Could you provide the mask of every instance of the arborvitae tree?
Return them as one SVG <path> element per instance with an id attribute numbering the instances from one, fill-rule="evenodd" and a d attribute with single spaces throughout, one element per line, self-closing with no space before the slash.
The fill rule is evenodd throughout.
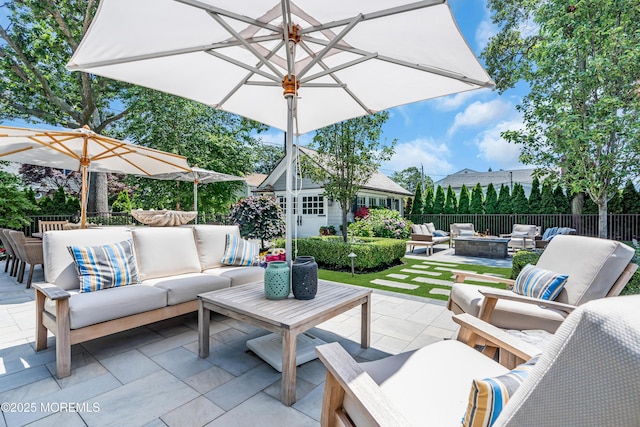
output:
<path id="1" fill-rule="evenodd" d="M 470 214 L 470 194 L 468 188 L 463 184 L 461 188 L 460 194 L 460 198 L 458 204 L 458 208 L 457 212 L 460 214 Z"/>
<path id="2" fill-rule="evenodd" d="M 532 181 L 531 191 L 529 197 L 528 204 L 529 202 L 529 213 L 534 214 L 539 214 L 543 213 L 542 211 L 541 196 L 539 179 L 535 176 Z"/>
<path id="3" fill-rule="evenodd" d="M 636 190 L 631 180 L 627 180 L 626 184 L 622 191 L 622 205 L 623 213 L 628 214 L 636 214 L 640 213 L 640 194 Z"/>
<path id="4" fill-rule="evenodd" d="M 34 215 L 40 211 L 39 207 L 38 207 L 36 198 L 35 197 L 35 191 L 30 187 L 29 187 L 24 190 L 25 196 L 29 203 L 28 205 L 30 209 L 25 211 L 24 214 L 25 215 L 29 216 Z"/>
<path id="5" fill-rule="evenodd" d="M 617 190 L 609 201 L 608 204 L 608 213 L 613 214 L 617 214 L 626 213 L 624 212 L 623 211 L 623 203 L 622 194 L 620 190 Z"/>
<path id="6" fill-rule="evenodd" d="M 417 185 L 415 190 L 415 194 L 414 198 L 413 203 L 411 214 L 417 214 L 419 215 L 423 213 L 423 201 L 421 185 Z"/>
<path id="7" fill-rule="evenodd" d="M 528 201 L 525 194 L 523 186 L 519 182 L 514 184 L 513 194 L 511 200 L 512 207 L 513 213 L 524 214 L 529 212 L 529 208 Z"/>
<path id="8" fill-rule="evenodd" d="M 413 200 L 413 198 L 411 197 L 407 197 L 405 207 L 405 211 L 404 209 L 405 214 L 410 214 L 412 210 Z"/>
<path id="9" fill-rule="evenodd" d="M 554 190 L 553 194 L 555 202 L 556 213 L 565 214 L 570 214 L 571 210 L 569 200 L 559 183 Z"/>
<path id="10" fill-rule="evenodd" d="M 494 214 L 499 213 L 498 208 L 498 197 L 495 188 L 492 183 L 489 183 L 486 193 L 485 206 L 485 214 Z"/>
<path id="11" fill-rule="evenodd" d="M 556 213 L 555 201 L 551 184 L 549 180 L 545 180 L 542 185 L 541 200 L 541 209 L 543 214 L 552 214 Z"/>
<path id="12" fill-rule="evenodd" d="M 457 213 L 457 206 L 458 204 L 456 195 L 451 186 L 452 185 L 449 185 L 447 191 L 445 204 L 444 211 L 445 214 L 453 214 Z"/>
<path id="13" fill-rule="evenodd" d="M 81 210 L 80 204 L 80 200 L 78 197 L 72 196 L 68 196 L 65 204 L 66 214 L 72 215 L 77 214 L 79 215 Z"/>
<path id="14" fill-rule="evenodd" d="M 469 213 L 474 214 L 480 214 L 484 213 L 483 198 L 483 193 L 482 186 L 478 182 L 474 187 L 472 191 L 470 204 L 469 209 Z"/>
<path id="15" fill-rule="evenodd" d="M 438 186 L 435 194 L 433 212 L 435 214 L 441 214 L 444 212 L 445 202 L 445 194 L 443 189 L 439 184 Z"/>
<path id="16" fill-rule="evenodd" d="M 513 211 L 510 192 L 508 186 L 501 184 L 501 186 L 498 197 L 498 213 L 503 214 L 512 214 Z"/>
<path id="17" fill-rule="evenodd" d="M 423 213 L 426 214 L 433 214 L 434 212 L 434 193 L 432 185 L 427 185 L 425 189 L 423 208 Z"/>

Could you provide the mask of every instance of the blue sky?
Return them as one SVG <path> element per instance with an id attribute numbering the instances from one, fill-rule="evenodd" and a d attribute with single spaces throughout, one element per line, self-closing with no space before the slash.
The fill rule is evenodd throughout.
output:
<path id="1" fill-rule="evenodd" d="M 515 169 L 527 167 L 518 161 L 519 150 L 517 146 L 508 143 L 501 138 L 500 132 L 522 127 L 522 117 L 515 107 L 526 93 L 526 85 L 522 84 L 500 95 L 496 91 L 478 90 L 390 109 L 390 120 L 385 124 L 383 138 L 389 141 L 397 138 L 396 153 L 392 159 L 382 165 L 381 172 L 388 175 L 412 166 L 424 168 L 425 173 L 436 181 L 465 167 L 479 171 L 506 169 Z M 485 0 L 449 0 L 454 16 L 467 42 L 478 57 L 490 38 L 498 29 L 492 24 Z M 272 129 L 261 137 L 265 142 L 281 145 L 283 140 L 282 131 Z M 306 146 L 311 140 L 313 133 L 300 136 L 299 143 Z M 6 24 L 6 10 L 0 10 L 0 24 Z M 6 122 L 5 124 L 25 125 L 19 122 Z"/>
<path id="2" fill-rule="evenodd" d="M 398 107 L 390 110 L 390 120 L 385 124 L 383 137 L 389 140 L 397 139 L 396 154 L 391 160 L 382 165 L 381 172 L 388 175 L 412 166 L 424 167 L 425 174 L 430 176 L 436 181 L 465 167 L 479 171 L 532 167 L 521 164 L 518 160 L 519 147 L 508 143 L 500 137 L 500 131 L 522 128 L 522 117 L 515 107 L 526 93 L 526 85 L 523 84 L 500 95 L 497 91 L 479 90 Z M 450 0 L 449 3 L 458 24 L 469 45 L 478 57 L 490 38 L 498 29 L 492 24 L 485 0 Z M 282 145 L 283 133 L 273 128 L 268 134 L 262 136 L 263 140 Z M 306 145 L 313 138 L 313 132 L 300 137 L 299 144 Z"/>

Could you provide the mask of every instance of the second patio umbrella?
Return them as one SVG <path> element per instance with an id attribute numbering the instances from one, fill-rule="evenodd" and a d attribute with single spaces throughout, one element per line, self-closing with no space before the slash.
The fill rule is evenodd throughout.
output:
<path id="1" fill-rule="evenodd" d="M 409 3 L 405 0 L 283 0 L 268 2 L 261 0 L 102 0 L 90 28 L 67 66 L 71 70 L 78 70 L 141 85 L 191 99 L 256 120 L 286 131 L 286 196 L 287 258 L 291 256 L 291 229 L 293 225 L 292 170 L 293 137 L 343 120 L 426 99 L 492 86 L 492 82 L 463 38 L 445 0 L 427 0 Z"/>
<path id="2" fill-rule="evenodd" d="M 10 161 L 42 166 L 79 171 L 82 175 L 81 196 L 81 227 L 85 229 L 86 223 L 88 172 L 111 172 L 149 176 L 155 174 L 191 170 L 185 157 L 140 146 L 97 134 L 86 127 L 73 130 L 54 130 L 30 129 L 0 126 L 0 160 Z"/>
<path id="3" fill-rule="evenodd" d="M 172 180 L 193 182 L 193 195 L 194 197 L 193 210 L 197 212 L 198 194 L 198 185 L 217 182 L 232 181 L 244 181 L 244 177 L 241 177 L 204 169 L 195 166 L 189 171 L 181 171 L 168 173 L 152 176 L 150 178 L 162 180 Z"/>

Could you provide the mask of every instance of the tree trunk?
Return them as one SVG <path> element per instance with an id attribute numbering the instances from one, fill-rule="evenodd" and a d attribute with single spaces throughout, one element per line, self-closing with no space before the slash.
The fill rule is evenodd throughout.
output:
<path id="1" fill-rule="evenodd" d="M 575 194 L 571 201 L 571 212 L 573 216 L 572 221 L 572 227 L 577 230 L 578 234 L 582 234 L 583 227 L 582 214 L 584 205 L 585 197 L 584 193 L 580 192 Z"/>
<path id="2" fill-rule="evenodd" d="M 100 173 L 92 172 L 90 175 L 90 181 L 87 212 L 92 212 L 94 213 L 99 212 L 104 213 L 108 212 L 108 205 L 107 178 L 106 173 Z"/>
<path id="3" fill-rule="evenodd" d="M 598 201 L 599 219 L 599 237 L 604 239 L 608 238 L 608 220 L 607 198 L 605 195 L 602 199 Z"/>
<path id="4" fill-rule="evenodd" d="M 347 242 L 348 228 L 347 218 L 348 210 L 343 208 L 342 211 L 342 228 L 343 242 L 345 243 Z"/>

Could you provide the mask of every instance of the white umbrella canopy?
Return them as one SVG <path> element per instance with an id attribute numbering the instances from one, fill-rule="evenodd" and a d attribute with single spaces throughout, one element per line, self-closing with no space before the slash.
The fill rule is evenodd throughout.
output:
<path id="1" fill-rule="evenodd" d="M 112 172 L 148 176 L 155 174 L 191 170 L 185 157 L 136 145 L 94 133 L 87 127 L 71 130 L 55 130 L 33 129 L 0 126 L 0 160 L 71 170 L 82 171 L 81 204 L 81 227 L 85 228 L 86 220 L 88 172 Z"/>
<path id="2" fill-rule="evenodd" d="M 244 181 L 244 177 L 241 177 L 204 169 L 195 166 L 189 171 L 181 171 L 168 173 L 152 176 L 150 178 L 162 180 L 168 180 L 193 182 L 193 191 L 194 199 L 193 210 L 197 212 L 197 203 L 198 185 L 217 182 L 234 181 Z"/>
<path id="3" fill-rule="evenodd" d="M 79 70 L 141 85 L 198 101 L 208 105 L 247 117 L 286 131 L 287 197 L 287 256 L 290 257 L 290 228 L 292 224 L 291 169 L 292 137 L 344 120 L 384 110 L 395 106 L 485 87 L 492 87 L 493 83 L 461 35 L 446 0 L 426 0 L 408 4 L 405 0 L 322 0 L 285 0 L 268 2 L 261 0 L 102 0 L 93 23 L 67 66 L 69 70 Z"/>

